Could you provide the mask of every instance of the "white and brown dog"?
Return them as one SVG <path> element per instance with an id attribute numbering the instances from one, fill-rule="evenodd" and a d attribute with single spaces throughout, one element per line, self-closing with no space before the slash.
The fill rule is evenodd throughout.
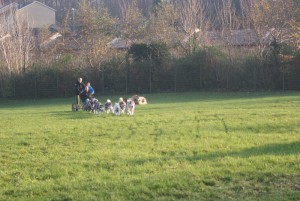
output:
<path id="1" fill-rule="evenodd" d="M 110 98 L 109 100 L 108 98 L 104 106 L 104 110 L 108 115 L 109 113 L 114 111 L 113 108 Z"/>
<path id="2" fill-rule="evenodd" d="M 130 115 L 130 116 L 134 115 L 135 103 L 132 99 L 128 99 L 126 105 L 126 114 Z"/>
<path id="3" fill-rule="evenodd" d="M 119 116 L 121 115 L 121 108 L 119 104 L 120 103 L 115 103 L 113 109 L 113 113 L 114 115 Z"/>
<path id="4" fill-rule="evenodd" d="M 121 96 L 119 99 L 118 105 L 119 104 L 121 111 L 122 114 L 124 114 L 126 109 L 126 104 L 127 100 L 122 98 Z"/>
<path id="5" fill-rule="evenodd" d="M 120 97 L 118 102 L 115 103 L 113 109 L 113 114 L 117 115 L 115 116 L 120 116 L 120 115 L 125 113 L 125 110 L 127 114 L 127 99 L 122 99 L 124 98 Z"/>
<path id="6" fill-rule="evenodd" d="M 141 96 L 135 95 L 134 95 L 129 99 L 131 99 L 136 103 L 134 104 L 141 105 L 146 105 L 147 103 L 147 102 L 146 98 Z"/>

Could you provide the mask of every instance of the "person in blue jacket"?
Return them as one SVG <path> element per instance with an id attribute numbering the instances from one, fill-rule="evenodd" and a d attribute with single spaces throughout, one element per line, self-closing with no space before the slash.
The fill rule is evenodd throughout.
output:
<path id="1" fill-rule="evenodd" d="M 89 90 L 90 95 L 93 95 L 95 91 L 94 90 L 92 86 L 90 85 L 90 81 L 89 83 L 88 81 L 86 86 L 90 89 Z"/>

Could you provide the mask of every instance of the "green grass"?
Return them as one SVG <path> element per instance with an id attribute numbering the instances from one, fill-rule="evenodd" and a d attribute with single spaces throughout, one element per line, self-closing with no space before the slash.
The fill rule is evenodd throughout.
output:
<path id="1" fill-rule="evenodd" d="M 10 101 L 0 100 L 0 200 L 49 200 L 53 201 L 84 200 L 254 200 L 300 200 L 300 92 L 290 92 L 288 93 L 196 93 L 158 94 L 146 95 L 149 104 L 145 106 L 137 106 L 134 117 L 105 115 L 100 117 L 86 112 L 71 112 L 72 99 L 65 99 Z M 102 102 L 108 97 L 100 97 Z M 114 101 L 119 97 L 109 97 Z"/>

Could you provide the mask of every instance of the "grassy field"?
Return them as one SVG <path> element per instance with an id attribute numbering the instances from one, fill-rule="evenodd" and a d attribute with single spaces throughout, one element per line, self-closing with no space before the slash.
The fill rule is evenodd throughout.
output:
<path id="1" fill-rule="evenodd" d="M 10 101 L 0 100 L 0 200 L 49 200 L 53 201 L 86 200 L 250 200 L 300 200 L 300 92 L 290 92 L 288 93 L 196 93 L 158 94 L 146 95 L 149 104 L 145 106 L 137 106 L 134 117 L 106 115 L 100 117 L 86 112 L 71 112 L 72 98 L 66 99 Z M 103 102 L 107 97 L 102 97 L 98 99 Z M 115 101 L 119 97 L 108 97 Z"/>

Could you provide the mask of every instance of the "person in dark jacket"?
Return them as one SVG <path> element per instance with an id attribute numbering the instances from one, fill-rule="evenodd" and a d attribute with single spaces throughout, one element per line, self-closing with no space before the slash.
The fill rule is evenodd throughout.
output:
<path id="1" fill-rule="evenodd" d="M 89 111 L 93 110 L 94 105 L 93 104 L 90 91 L 89 92 L 89 88 L 90 87 L 86 86 L 84 91 L 81 93 L 80 94 L 81 102 L 82 100 L 83 104 L 82 109 L 85 111 Z"/>
<path id="2" fill-rule="evenodd" d="M 85 89 L 85 85 L 82 81 L 82 78 L 78 78 L 78 79 L 75 84 L 75 90 L 76 100 L 76 104 L 79 105 L 80 99 L 80 95 Z"/>
<path id="3" fill-rule="evenodd" d="M 80 98 L 83 103 L 88 104 L 88 103 L 91 99 L 91 95 L 89 89 L 89 88 L 90 87 L 86 86 L 84 91 L 80 93 Z"/>

